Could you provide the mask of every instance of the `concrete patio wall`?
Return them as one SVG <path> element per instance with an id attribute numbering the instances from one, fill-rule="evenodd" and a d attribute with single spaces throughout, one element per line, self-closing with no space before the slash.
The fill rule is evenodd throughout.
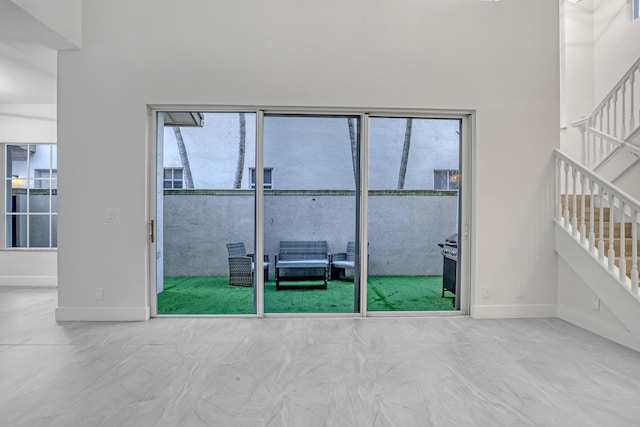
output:
<path id="1" fill-rule="evenodd" d="M 180 190 L 166 192 L 164 199 L 164 267 L 166 276 L 195 275 L 227 275 L 228 271 L 226 243 L 244 241 L 248 252 L 253 252 L 254 199 L 252 191 L 195 191 Z M 442 257 L 437 243 L 457 230 L 457 194 L 453 192 L 423 191 L 375 191 L 369 197 L 369 275 L 436 275 L 442 272 Z M 273 191 L 265 195 L 265 252 L 272 260 L 277 252 L 280 240 L 327 240 L 330 252 L 344 252 L 348 240 L 355 240 L 355 193 L 351 191 Z"/>

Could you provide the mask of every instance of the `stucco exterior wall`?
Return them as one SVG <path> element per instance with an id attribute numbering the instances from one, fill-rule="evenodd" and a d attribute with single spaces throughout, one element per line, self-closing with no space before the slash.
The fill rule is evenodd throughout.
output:
<path id="1" fill-rule="evenodd" d="M 167 192 L 164 198 L 164 271 L 167 276 L 202 275 L 228 275 L 226 243 L 244 242 L 248 252 L 253 252 L 253 194 L 246 191 L 235 193 L 197 192 L 193 195 L 186 191 Z M 457 196 L 453 191 L 441 194 L 391 192 L 387 195 L 370 195 L 369 246 L 369 275 L 440 275 L 442 271 L 442 257 L 437 244 L 457 230 Z M 348 241 L 355 239 L 355 193 L 309 192 L 279 192 L 265 197 L 265 252 L 273 262 L 281 240 L 327 240 L 330 252 L 344 252 Z"/>

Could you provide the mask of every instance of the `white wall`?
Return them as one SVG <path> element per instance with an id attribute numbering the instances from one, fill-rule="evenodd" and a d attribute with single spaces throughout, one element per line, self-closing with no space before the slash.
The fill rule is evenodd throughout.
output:
<path id="1" fill-rule="evenodd" d="M 40 23 L 42 27 L 48 30 L 46 42 L 57 49 L 68 49 L 81 47 L 82 41 L 82 31 L 81 18 L 82 0 L 48 0 L 44 2 L 37 0 L 12 0 L 15 4 L 21 8 Z"/>
<path id="2" fill-rule="evenodd" d="M 585 116 L 589 116 L 599 101 L 594 100 L 594 75 L 593 0 L 584 0 L 578 3 L 560 2 L 564 12 L 564 89 L 563 93 L 566 117 L 566 128 L 561 128 L 561 149 L 576 160 L 581 160 L 581 135 L 579 130 L 570 124 Z"/>
<path id="3" fill-rule="evenodd" d="M 57 254 L 55 250 L 32 250 L 28 251 L 20 250 L 0 250 L 0 264 L 2 268 L 0 275 L 0 286 L 57 286 Z"/>
<path id="4" fill-rule="evenodd" d="M 61 52 L 59 59 L 59 233 L 59 319 L 144 318 L 148 310 L 148 263 L 146 237 L 148 210 L 147 162 L 148 104 L 193 104 L 433 108 L 477 110 L 473 165 L 472 282 L 472 313 L 485 317 L 547 314 L 556 301 L 555 266 L 552 225 L 551 149 L 559 146 L 558 69 L 558 3 L 535 0 L 480 2 L 473 0 L 394 1 L 370 0 L 303 2 L 296 0 L 213 2 L 203 0 L 114 2 L 90 0 L 83 2 L 84 50 Z M 104 301 L 95 301 L 95 287 L 104 288 Z M 115 222 L 105 223 L 106 210 L 115 210 Z M 525 286 L 524 298 L 517 298 L 516 286 Z M 490 287 L 489 299 L 476 290 Z M 74 159 L 100 159 L 95 162 Z"/>
<path id="5" fill-rule="evenodd" d="M 616 317 L 609 308 L 603 303 L 562 258 L 558 256 L 558 317 L 633 349 L 640 351 L 640 341 L 633 336 Z"/>
<path id="6" fill-rule="evenodd" d="M 57 140 L 57 125 L 56 123 L 57 109 L 55 104 L 0 104 L 0 142 L 16 144 L 33 143 L 43 142 L 44 143 L 55 143 Z"/>
<path id="7" fill-rule="evenodd" d="M 599 103 L 630 67 L 640 56 L 640 19 L 632 20 L 631 4 L 633 0 L 594 0 L 594 93 L 596 102 Z"/>

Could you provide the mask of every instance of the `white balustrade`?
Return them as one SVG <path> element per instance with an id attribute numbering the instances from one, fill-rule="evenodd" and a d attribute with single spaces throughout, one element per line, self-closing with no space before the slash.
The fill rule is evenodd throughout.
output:
<path id="1" fill-rule="evenodd" d="M 635 295 L 639 294 L 638 245 L 640 202 L 628 195 L 581 164 L 560 151 L 555 149 L 556 173 L 556 221 L 587 251 L 616 277 L 631 292 Z M 629 256 L 625 247 L 631 247 Z M 630 272 L 626 266 L 630 260 Z"/>
<path id="2" fill-rule="evenodd" d="M 620 145 L 624 143 L 626 138 L 638 131 L 637 126 L 640 122 L 640 111 L 636 111 L 636 98 L 640 97 L 640 88 L 635 84 L 636 74 L 640 73 L 640 58 L 625 74 L 609 93 L 587 118 L 577 121 L 573 125 L 580 128 L 583 133 L 582 142 L 582 152 L 581 159 L 584 165 L 591 167 L 595 166 Z M 609 138 L 602 138 L 603 134 Z"/>

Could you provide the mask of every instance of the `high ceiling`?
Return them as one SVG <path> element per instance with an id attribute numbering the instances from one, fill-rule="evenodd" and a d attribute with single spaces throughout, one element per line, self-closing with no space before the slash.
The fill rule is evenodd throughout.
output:
<path id="1" fill-rule="evenodd" d="M 57 50 L 53 46 L 55 41 L 49 32 L 26 14 L 11 1 L 7 0 L 0 0 L 0 104 L 9 104 L 56 103 L 57 57 Z"/>

